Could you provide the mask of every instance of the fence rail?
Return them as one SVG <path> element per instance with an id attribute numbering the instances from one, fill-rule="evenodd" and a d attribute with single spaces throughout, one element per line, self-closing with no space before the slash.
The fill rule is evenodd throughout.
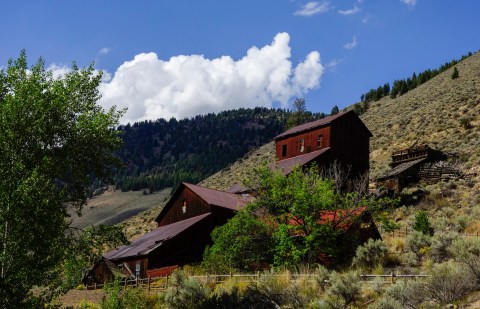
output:
<path id="1" fill-rule="evenodd" d="M 228 279 L 237 278 L 242 282 L 246 282 L 257 283 L 261 282 L 262 278 L 272 277 L 283 277 L 288 276 L 293 280 L 309 280 L 314 281 L 315 274 L 263 274 L 259 272 L 251 274 L 237 274 L 203 275 L 192 275 L 187 278 L 193 278 L 201 282 L 216 284 L 222 283 L 228 280 Z M 165 291 L 171 284 L 171 276 L 165 276 L 163 277 L 128 279 L 122 281 L 121 285 L 123 289 L 130 288 L 139 288 L 150 291 Z M 420 274 L 393 274 L 363 274 L 359 275 L 360 279 L 366 283 L 373 283 L 373 279 L 378 278 L 384 279 L 384 284 L 394 284 L 399 279 L 423 279 L 429 276 L 428 275 Z M 104 284 L 87 285 L 85 289 L 90 290 L 102 289 L 106 286 L 113 286 L 112 282 Z M 329 282 L 327 279 L 325 282 Z"/>

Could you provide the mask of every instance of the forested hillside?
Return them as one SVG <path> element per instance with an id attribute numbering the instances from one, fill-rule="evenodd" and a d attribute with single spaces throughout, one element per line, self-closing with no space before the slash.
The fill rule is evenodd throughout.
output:
<path id="1" fill-rule="evenodd" d="M 147 188 L 154 190 L 173 186 L 182 181 L 197 183 L 240 158 L 250 150 L 254 149 L 270 141 L 275 136 L 283 131 L 287 118 L 288 112 L 281 109 L 256 108 L 254 109 L 241 109 L 223 112 L 216 114 L 199 115 L 194 118 L 177 120 L 173 118 L 169 120 L 162 119 L 137 123 L 120 127 L 124 144 L 123 148 L 118 154 L 126 165 L 125 169 L 118 170 L 114 179 L 116 186 L 124 191 Z"/>

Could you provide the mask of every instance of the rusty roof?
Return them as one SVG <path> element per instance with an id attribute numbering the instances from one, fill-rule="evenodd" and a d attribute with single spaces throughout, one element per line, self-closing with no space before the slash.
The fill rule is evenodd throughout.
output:
<path id="1" fill-rule="evenodd" d="M 221 191 L 187 183 L 183 182 L 181 184 L 167 203 L 155 220 L 156 222 L 160 221 L 164 214 L 166 214 L 171 207 L 175 200 L 178 198 L 178 194 L 185 188 L 189 189 L 208 204 L 212 206 L 220 207 L 238 211 L 252 201 L 254 197 L 247 195 L 242 195 Z"/>
<path id="2" fill-rule="evenodd" d="M 295 166 L 303 166 L 309 163 L 318 158 L 327 152 L 331 148 L 329 147 L 322 149 L 305 154 L 279 161 L 271 165 L 272 168 L 275 168 L 281 171 L 286 175 L 287 175 L 292 171 Z"/>
<path id="3" fill-rule="evenodd" d="M 162 245 L 166 241 L 178 235 L 192 226 L 208 217 L 211 213 L 201 215 L 160 227 L 136 239 L 129 245 L 120 247 L 105 254 L 104 258 L 111 260 L 117 260 L 131 257 L 147 255 L 149 253 Z"/>
<path id="4" fill-rule="evenodd" d="M 200 186 L 187 183 L 183 183 L 184 186 L 188 188 L 198 196 L 210 205 L 220 207 L 226 208 L 238 211 L 252 201 L 253 197 L 246 195 L 240 195 L 208 188 Z"/>
<path id="5" fill-rule="evenodd" d="M 340 112 L 334 115 L 333 115 L 317 120 L 293 127 L 286 131 L 274 137 L 274 141 L 275 140 L 306 131 L 329 124 L 333 121 L 353 111 L 349 111 L 345 112 Z"/>

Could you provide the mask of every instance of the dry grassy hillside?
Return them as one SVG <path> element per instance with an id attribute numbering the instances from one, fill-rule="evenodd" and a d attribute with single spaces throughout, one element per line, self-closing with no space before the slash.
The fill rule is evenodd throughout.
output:
<path id="1" fill-rule="evenodd" d="M 455 65 L 459 71 L 459 78 L 452 80 L 453 67 L 413 90 L 395 99 L 385 98 L 372 104 L 369 110 L 361 117 L 373 134 L 371 142 L 371 176 L 375 177 L 387 171 L 391 152 L 394 150 L 410 146 L 418 139 L 420 143 L 427 143 L 435 148 L 446 151 L 459 153 L 460 157 L 466 164 L 466 168 L 474 168 L 480 161 L 480 54 L 478 53 Z M 470 122 L 471 128 L 462 127 L 461 120 Z"/>

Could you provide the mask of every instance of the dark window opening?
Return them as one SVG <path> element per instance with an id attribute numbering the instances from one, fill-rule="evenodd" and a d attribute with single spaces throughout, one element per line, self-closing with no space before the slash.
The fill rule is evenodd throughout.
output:
<path id="1" fill-rule="evenodd" d="M 300 146 L 300 153 L 303 153 L 305 150 L 305 140 L 303 139 L 301 139 L 299 144 Z"/>
<path id="2" fill-rule="evenodd" d="M 323 146 L 323 135 L 319 134 L 321 135 L 318 135 L 317 140 L 317 148 L 322 148 Z"/>
<path id="3" fill-rule="evenodd" d="M 282 146 L 282 157 L 285 157 L 287 154 L 287 145 L 285 144 L 283 145 Z"/>
<path id="4" fill-rule="evenodd" d="M 185 213 L 186 213 L 187 205 L 187 204 L 186 200 L 183 200 L 182 212 Z"/>

